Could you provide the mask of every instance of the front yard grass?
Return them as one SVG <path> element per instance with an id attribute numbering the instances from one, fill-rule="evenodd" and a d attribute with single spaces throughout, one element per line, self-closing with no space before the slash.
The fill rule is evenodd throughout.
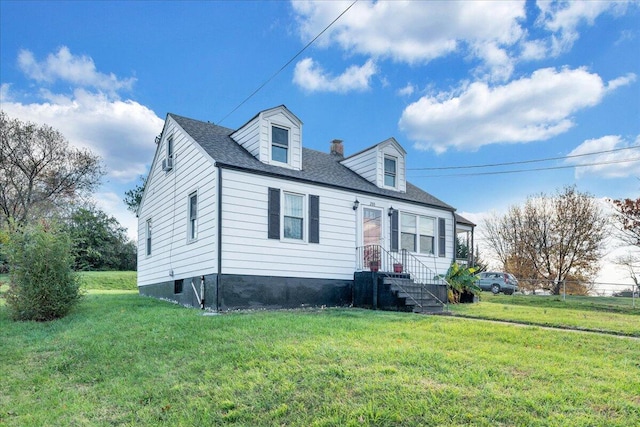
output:
<path id="1" fill-rule="evenodd" d="M 113 426 L 201 425 L 288 426 L 625 426 L 640 425 L 640 342 L 634 338 L 549 330 L 537 327 L 490 323 L 460 318 L 349 309 L 255 312 L 203 316 L 201 311 L 139 296 L 135 292 L 90 290 L 78 307 L 66 318 L 49 323 L 11 322 L 0 305 L 0 426 Z"/>
<path id="2" fill-rule="evenodd" d="M 480 303 L 472 304 L 465 304 L 449 305 L 450 310 L 455 314 L 484 319 L 517 322 L 534 325 L 589 330 L 640 337 L 640 301 L 636 301 L 636 308 L 633 308 L 631 298 L 611 297 L 585 297 L 567 296 L 565 301 L 561 296 L 507 295 L 492 295 L 483 291 Z"/>

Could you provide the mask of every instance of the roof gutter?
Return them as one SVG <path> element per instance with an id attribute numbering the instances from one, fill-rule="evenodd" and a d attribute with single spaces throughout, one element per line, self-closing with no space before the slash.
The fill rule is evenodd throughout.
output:
<path id="1" fill-rule="evenodd" d="M 213 165 L 219 168 L 219 170 L 223 168 L 237 171 L 250 173 L 256 175 L 268 176 L 291 181 L 301 182 L 333 189 L 339 189 L 350 192 L 356 192 L 360 194 L 365 194 L 386 199 L 415 204 L 423 206 L 455 212 L 457 210 L 450 206 L 443 206 L 397 197 L 390 195 L 385 195 L 368 191 L 338 185 L 329 183 L 324 183 L 316 181 L 269 172 L 224 163 L 217 161 Z"/>

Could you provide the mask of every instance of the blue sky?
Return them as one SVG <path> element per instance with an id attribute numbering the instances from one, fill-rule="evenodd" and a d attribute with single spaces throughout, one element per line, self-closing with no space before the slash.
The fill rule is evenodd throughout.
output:
<path id="1" fill-rule="evenodd" d="M 303 121 L 303 145 L 326 152 L 332 139 L 344 139 L 346 156 L 394 136 L 408 152 L 407 179 L 457 208 L 460 213 L 479 222 L 488 211 L 501 211 L 535 193 L 552 193 L 563 185 L 574 185 L 598 198 L 639 197 L 640 148 L 583 156 L 565 157 L 640 146 L 640 2 L 433 1 L 399 2 L 358 1 L 312 44 L 250 99 L 246 99 L 353 3 L 335 1 L 212 2 L 0 1 L 0 76 L 2 108 L 12 117 L 48 124 L 62 131 L 72 144 L 88 147 L 102 156 L 109 172 L 97 198 L 97 204 L 133 230 L 136 217 L 126 212 L 121 196 L 147 171 L 155 149 L 154 141 L 168 112 L 237 128 L 263 109 L 284 104 Z M 557 160 L 487 168 L 446 169 L 452 167 L 528 161 L 549 158 Z M 505 174 L 495 172 L 525 169 L 547 169 Z"/>

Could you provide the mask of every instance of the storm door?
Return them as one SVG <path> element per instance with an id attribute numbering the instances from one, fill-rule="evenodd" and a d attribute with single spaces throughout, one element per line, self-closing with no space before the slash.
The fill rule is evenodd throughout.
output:
<path id="1" fill-rule="evenodd" d="M 369 207 L 363 207 L 363 224 L 362 228 L 363 232 L 364 260 L 363 268 L 377 271 L 380 267 L 381 256 L 380 251 L 380 247 L 382 243 L 382 210 Z"/>

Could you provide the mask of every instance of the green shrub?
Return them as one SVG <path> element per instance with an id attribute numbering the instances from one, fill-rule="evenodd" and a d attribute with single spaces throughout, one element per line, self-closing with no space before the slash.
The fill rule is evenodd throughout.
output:
<path id="1" fill-rule="evenodd" d="M 61 232 L 55 227 L 40 224 L 16 229 L 10 232 L 8 241 L 3 246 L 9 265 L 9 289 L 5 296 L 10 316 L 15 320 L 24 320 L 47 321 L 65 316 L 81 297 L 79 277 L 73 271 L 72 243 L 68 235 Z"/>

